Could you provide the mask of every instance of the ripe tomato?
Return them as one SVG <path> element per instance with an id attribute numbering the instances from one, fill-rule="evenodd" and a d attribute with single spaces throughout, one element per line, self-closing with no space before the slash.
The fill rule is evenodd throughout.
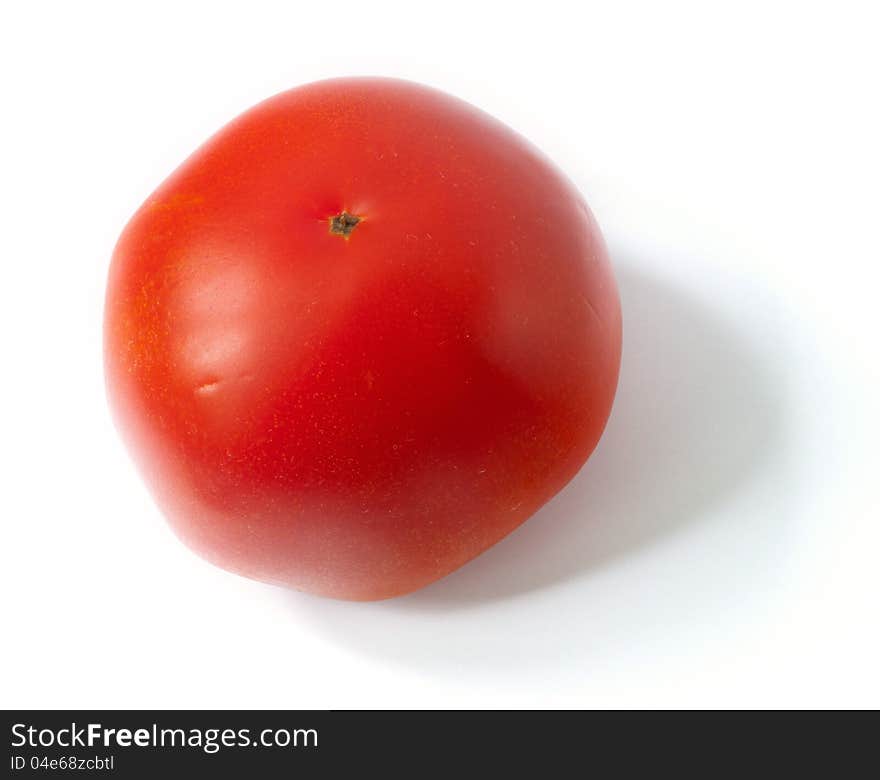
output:
<path id="1" fill-rule="evenodd" d="M 600 233 L 581 195 L 539 152 L 499 122 L 457 99 L 412 83 L 381 79 L 340 79 L 311 84 L 273 97 L 236 118 L 185 161 L 138 210 L 120 237 L 110 268 L 105 315 L 105 362 L 109 398 L 121 431 L 159 504 L 186 545 L 220 566 L 253 578 L 340 598 L 377 599 L 410 592 L 458 568 L 516 528 L 569 481 L 596 446 L 612 406 L 620 360 L 621 320 L 617 291 Z"/>

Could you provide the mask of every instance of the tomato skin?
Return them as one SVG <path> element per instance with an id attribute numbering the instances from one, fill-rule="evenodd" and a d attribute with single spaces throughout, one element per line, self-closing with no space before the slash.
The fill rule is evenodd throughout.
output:
<path id="1" fill-rule="evenodd" d="M 338 598 L 381 599 L 413 591 L 453 571 L 512 531 L 562 488 L 585 462 L 601 436 L 615 394 L 621 350 L 621 317 L 617 289 L 598 228 L 577 190 L 529 144 L 494 119 L 459 100 L 419 85 L 389 79 L 336 79 L 289 90 L 250 109 L 213 136 L 162 184 L 126 225 L 112 257 L 105 307 L 105 363 L 108 394 L 117 424 L 161 508 L 182 540 L 202 556 L 242 575 Z M 346 212 L 361 219 L 347 236 L 330 232 L 331 218 Z"/>

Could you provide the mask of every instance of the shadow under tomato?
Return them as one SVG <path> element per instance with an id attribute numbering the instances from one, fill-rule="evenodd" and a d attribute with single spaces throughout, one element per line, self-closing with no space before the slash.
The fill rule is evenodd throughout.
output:
<path id="1" fill-rule="evenodd" d="M 566 489 L 510 536 L 461 569 L 415 594 L 375 604 L 338 604 L 296 595 L 297 604 L 313 618 L 316 626 L 339 640 L 411 661 L 433 658 L 439 632 L 450 630 L 464 645 L 456 656 L 461 664 L 483 655 L 493 656 L 493 647 L 518 642 L 526 654 L 530 633 L 575 634 L 580 630 L 545 617 L 532 621 L 528 609 L 520 610 L 522 621 L 492 629 L 493 622 L 462 620 L 462 611 L 487 615 L 486 605 L 504 603 L 506 614 L 523 597 L 583 579 L 713 519 L 713 509 L 751 480 L 781 450 L 783 417 L 780 390 L 765 365 L 733 327 L 692 296 L 616 256 L 616 268 L 624 314 L 624 352 L 618 392 L 609 425 L 594 455 Z M 709 550 L 723 569 L 714 585 L 723 600 L 741 585 L 734 578 L 749 577 L 762 558 L 773 557 L 780 528 L 749 528 L 741 536 L 749 563 L 739 569 L 726 550 Z M 576 594 L 554 605 L 562 609 L 583 610 Z M 738 538 L 734 531 L 724 538 Z"/>
<path id="2" fill-rule="evenodd" d="M 611 418 L 596 452 L 566 489 L 509 537 L 460 570 L 409 598 L 412 606 L 447 606 L 506 597 L 548 586 L 603 565 L 698 521 L 707 504 L 720 500 L 759 467 L 777 433 L 781 418 L 771 383 L 731 330 L 696 302 L 658 280 L 624 266 L 617 270 L 624 314 L 624 351 L 619 386 Z"/>

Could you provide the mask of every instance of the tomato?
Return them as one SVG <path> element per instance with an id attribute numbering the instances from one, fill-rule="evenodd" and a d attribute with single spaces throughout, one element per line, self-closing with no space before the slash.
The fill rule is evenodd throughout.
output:
<path id="1" fill-rule="evenodd" d="M 599 230 L 579 192 L 541 154 L 507 127 L 462 101 L 421 85 L 386 79 L 338 79 L 306 85 L 262 102 L 223 128 L 178 168 L 135 213 L 114 249 L 106 295 L 104 352 L 108 395 L 118 426 L 162 510 L 181 539 L 201 556 L 241 575 L 338 598 L 377 600 L 413 591 L 455 570 L 515 529 L 568 482 L 594 450 L 607 420 L 616 388 L 621 348 L 621 316 L 616 286 Z"/>

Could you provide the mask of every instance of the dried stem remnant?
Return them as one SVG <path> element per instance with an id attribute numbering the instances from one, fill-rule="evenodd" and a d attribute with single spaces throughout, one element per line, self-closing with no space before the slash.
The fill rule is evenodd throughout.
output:
<path id="1" fill-rule="evenodd" d="M 343 210 L 343 212 L 330 218 L 330 226 L 329 231 L 331 234 L 340 235 L 347 239 L 351 234 L 355 227 L 362 219 Z"/>

